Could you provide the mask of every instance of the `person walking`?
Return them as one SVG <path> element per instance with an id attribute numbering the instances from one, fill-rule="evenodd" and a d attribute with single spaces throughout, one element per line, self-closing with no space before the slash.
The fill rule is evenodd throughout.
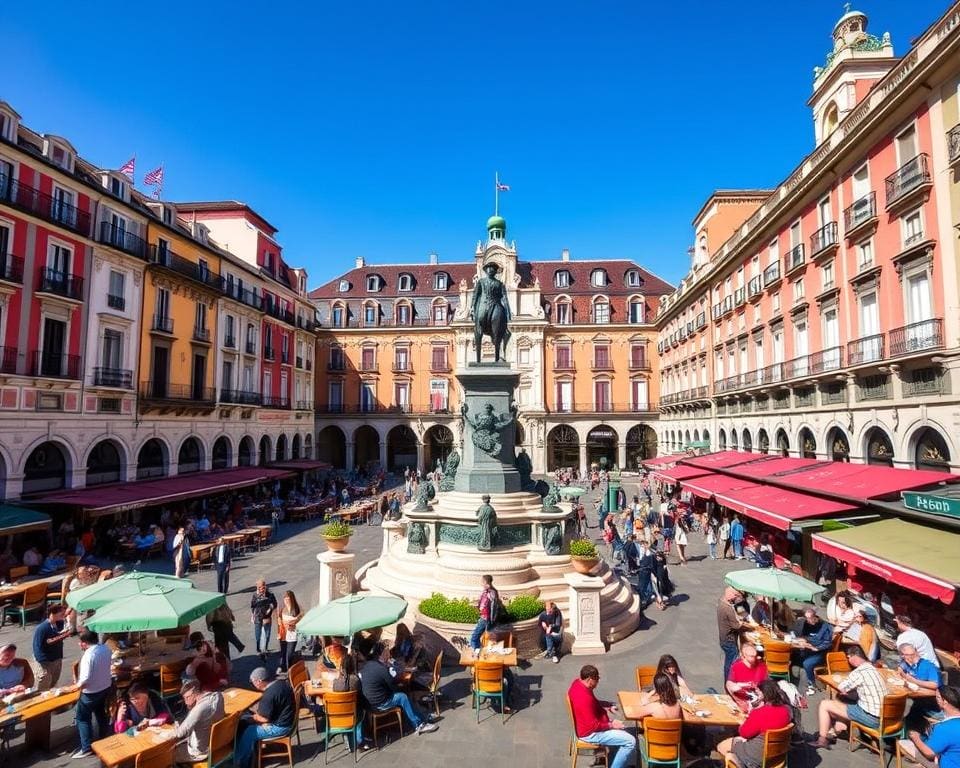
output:
<path id="1" fill-rule="evenodd" d="M 715 521 L 711 518 L 707 525 L 706 536 L 706 542 L 708 546 L 709 554 L 710 559 L 717 560 L 717 533 Z"/>
<path id="2" fill-rule="evenodd" d="M 685 565 L 687 562 L 685 551 L 688 543 L 687 532 L 687 525 L 684 518 L 678 515 L 676 522 L 676 527 L 675 540 L 677 551 L 679 565 Z"/>
<path id="3" fill-rule="evenodd" d="M 62 666 L 64 640 L 72 634 L 72 630 L 65 627 L 65 609 L 63 604 L 56 603 L 47 606 L 47 618 L 38 625 L 34 632 L 33 645 L 35 682 L 38 691 L 46 691 L 56 686 L 61 674 Z"/>
<path id="4" fill-rule="evenodd" d="M 297 643 L 297 624 L 304 614 L 293 592 L 289 590 L 284 593 L 281 605 L 278 609 L 278 638 L 280 645 L 280 658 L 278 673 L 288 671 Z"/>
<path id="5" fill-rule="evenodd" d="M 269 651 L 269 644 L 273 615 L 277 608 L 277 601 L 272 592 L 268 589 L 264 580 L 260 578 L 256 583 L 256 588 L 250 600 L 251 620 L 253 625 L 256 651 L 262 661 L 266 660 L 266 655 Z"/>
<path id="6" fill-rule="evenodd" d="M 724 656 L 723 665 L 723 677 L 724 681 L 728 680 L 730 669 L 736 659 L 739 652 L 739 635 L 741 628 L 741 623 L 733 604 L 742 598 L 739 591 L 731 587 L 726 587 L 723 594 L 719 600 L 717 610 L 717 618 L 719 638 L 719 644 Z"/>
<path id="7" fill-rule="evenodd" d="M 93 728 L 93 720 L 96 719 L 100 738 L 104 738 L 112 733 L 106 705 L 106 700 L 112 686 L 111 663 L 111 650 L 106 646 L 100 644 L 97 633 L 86 629 L 80 636 L 79 643 L 83 653 L 80 660 L 76 685 L 80 692 L 75 712 L 75 718 L 80 741 L 79 747 L 70 757 L 77 759 L 92 756 Z"/>
<path id="8" fill-rule="evenodd" d="M 745 530 L 743 525 L 738 516 L 734 515 L 733 519 L 730 525 L 730 537 L 733 546 L 734 558 L 737 560 L 743 559 L 743 542 L 745 535 Z"/>
<path id="9" fill-rule="evenodd" d="M 172 550 L 175 570 L 175 576 L 179 578 L 184 578 L 189 568 L 191 555 L 190 548 L 190 543 L 185 527 L 180 527 L 173 540 Z"/>
<path id="10" fill-rule="evenodd" d="M 238 653 L 242 653 L 245 647 L 236 634 L 234 630 L 235 615 L 225 602 L 213 610 L 206 618 L 207 627 L 213 632 L 215 647 L 229 659 L 229 647 L 232 643 Z"/>
<path id="11" fill-rule="evenodd" d="M 721 549 L 721 559 L 727 559 L 731 549 L 730 530 L 731 528 L 730 523 L 725 517 L 721 522 L 718 529 L 718 542 Z"/>
<path id="12" fill-rule="evenodd" d="M 228 593 L 230 572 L 232 563 L 232 547 L 221 536 L 214 551 L 214 561 L 217 572 L 217 590 L 225 595 Z"/>

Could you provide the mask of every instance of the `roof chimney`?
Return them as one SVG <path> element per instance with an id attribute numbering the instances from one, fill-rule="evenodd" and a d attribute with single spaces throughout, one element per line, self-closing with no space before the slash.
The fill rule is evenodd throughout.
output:
<path id="1" fill-rule="evenodd" d="M 365 267 L 365 260 L 363 256 L 357 256 L 355 262 L 355 268 L 361 268 Z"/>
<path id="2" fill-rule="evenodd" d="M 437 253 L 433 252 L 429 254 L 429 265 L 435 265 L 439 264 L 439 257 Z"/>
<path id="3" fill-rule="evenodd" d="M 564 263 L 570 261 L 570 253 L 569 249 L 565 248 L 561 250 L 561 259 Z"/>

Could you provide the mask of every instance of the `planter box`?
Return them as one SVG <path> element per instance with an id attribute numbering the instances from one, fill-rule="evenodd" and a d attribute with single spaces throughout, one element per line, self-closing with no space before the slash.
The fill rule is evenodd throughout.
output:
<path id="1" fill-rule="evenodd" d="M 432 654 L 443 651 L 446 664 L 455 664 L 460 655 L 461 649 L 469 647 L 469 641 L 475 625 L 446 622 L 428 617 L 416 610 L 414 631 L 422 636 L 424 644 Z M 497 632 L 512 632 L 514 645 L 521 659 L 531 658 L 541 653 L 540 638 L 541 634 L 536 617 L 511 624 L 497 624 Z"/>

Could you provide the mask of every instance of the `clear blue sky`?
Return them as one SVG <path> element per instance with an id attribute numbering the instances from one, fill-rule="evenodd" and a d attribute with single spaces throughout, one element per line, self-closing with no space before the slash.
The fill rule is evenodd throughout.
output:
<path id="1" fill-rule="evenodd" d="M 769 186 L 778 183 L 813 146 L 808 99 L 814 66 L 822 63 L 831 46 L 830 31 L 843 11 L 841 2 L 567 2 L 460 3 L 376 2 L 319 3 L 302 12 L 291 9 L 307 3 L 95 3 L 96 8 L 55 2 L 3 4 L 4 64 L 0 92 L 34 129 L 66 136 L 94 164 L 117 168 L 136 151 L 138 177 L 164 161 L 166 199 L 240 199 L 277 225 L 288 262 L 308 268 L 312 287 L 351 267 L 357 254 L 377 263 L 424 260 L 435 249 L 443 262 L 469 260 L 493 206 L 493 171 L 511 186 L 501 209 L 525 259 L 556 258 L 565 246 L 575 258 L 634 258 L 671 282 L 686 273 L 691 218 L 713 188 Z M 870 0 L 853 6 L 869 14 L 873 34 L 890 31 L 898 54 L 948 7 L 946 0 Z"/>

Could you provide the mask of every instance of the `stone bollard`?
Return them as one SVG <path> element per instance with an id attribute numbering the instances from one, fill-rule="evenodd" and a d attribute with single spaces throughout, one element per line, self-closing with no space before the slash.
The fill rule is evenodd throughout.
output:
<path id="1" fill-rule="evenodd" d="M 334 552 L 327 550 L 317 555 L 317 559 L 320 564 L 319 594 L 318 605 L 323 605 L 333 600 L 349 595 L 353 593 L 354 562 L 356 554 L 347 552 Z"/>
<path id="2" fill-rule="evenodd" d="M 600 593 L 604 585 L 603 578 L 575 573 L 570 573 L 563 575 L 569 587 L 569 631 L 574 637 L 570 652 L 574 655 L 606 653 L 606 647 L 602 640 L 600 606 Z"/>

